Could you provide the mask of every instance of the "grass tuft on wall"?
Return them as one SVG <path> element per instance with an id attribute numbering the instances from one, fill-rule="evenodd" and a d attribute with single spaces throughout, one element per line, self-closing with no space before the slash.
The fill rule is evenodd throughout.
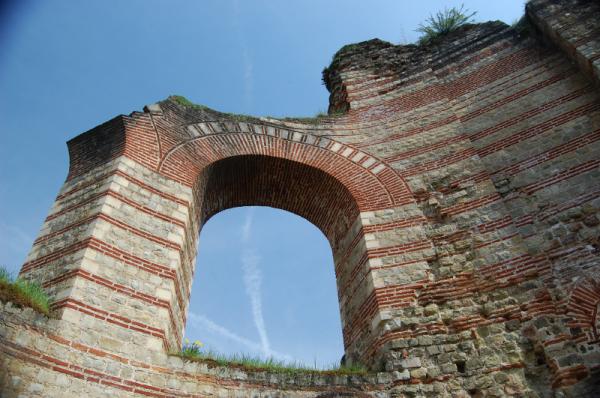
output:
<path id="1" fill-rule="evenodd" d="M 427 20 L 419 25 L 416 31 L 422 34 L 418 41 L 418 43 L 423 45 L 431 43 L 453 31 L 457 30 L 460 27 L 472 22 L 472 19 L 476 12 L 470 13 L 462 4 L 459 8 L 453 7 L 449 9 L 446 7 L 443 11 L 439 11 L 434 15 L 430 15 Z"/>
<path id="2" fill-rule="evenodd" d="M 270 357 L 265 359 L 260 357 L 246 354 L 240 354 L 226 355 L 210 350 L 203 350 L 201 342 L 197 342 L 190 343 L 187 339 L 182 347 L 181 351 L 173 354 L 187 360 L 207 363 L 217 366 L 238 368 L 249 371 L 265 371 L 273 373 L 296 375 L 303 374 L 332 375 L 364 375 L 368 373 L 367 369 L 362 366 L 341 366 L 333 365 L 325 369 L 312 368 L 299 363 L 290 363 Z"/>
<path id="3" fill-rule="evenodd" d="M 12 275 L 4 267 L 0 267 L 0 301 L 7 302 L 12 302 L 15 306 L 22 307 L 30 307 L 36 311 L 49 316 L 49 298 L 41 286 L 36 283 L 19 278 L 13 279 Z"/>

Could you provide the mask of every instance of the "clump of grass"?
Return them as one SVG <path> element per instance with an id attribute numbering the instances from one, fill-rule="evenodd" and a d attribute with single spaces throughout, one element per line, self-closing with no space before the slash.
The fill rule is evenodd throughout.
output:
<path id="1" fill-rule="evenodd" d="M 317 124 L 321 123 L 324 119 L 328 118 L 330 119 L 334 118 L 339 117 L 346 113 L 342 111 L 331 112 L 333 113 L 326 113 L 328 111 L 320 110 L 312 117 L 288 117 L 280 118 L 279 120 L 302 123 L 311 124 Z"/>
<path id="2" fill-rule="evenodd" d="M 201 110 L 209 111 L 224 118 L 236 121 L 240 121 L 257 122 L 258 118 L 253 116 L 241 114 L 229 113 L 217 111 L 210 108 L 204 105 L 193 103 L 183 96 L 177 95 L 171 95 L 169 99 L 183 106 Z M 344 112 L 337 112 L 330 114 L 322 110 L 317 112 L 314 117 L 291 117 L 279 118 L 267 116 L 268 117 L 285 121 L 317 124 L 327 117 L 335 117 L 344 114 Z"/>
<path id="3" fill-rule="evenodd" d="M 186 338 L 181 350 L 181 356 L 186 357 L 194 357 L 200 355 L 202 351 L 201 350 L 204 344 L 197 340 L 192 343 L 190 343 L 189 339 Z"/>
<path id="4" fill-rule="evenodd" d="M 469 13 L 468 9 L 464 9 L 464 4 L 458 8 L 454 7 L 450 8 L 451 9 L 446 8 L 442 11 L 438 11 L 435 15 L 430 15 L 426 22 L 419 25 L 416 31 L 422 33 L 422 35 L 418 40 L 419 44 L 428 44 L 446 35 L 462 26 L 472 22 L 472 19 L 476 12 Z"/>
<path id="5" fill-rule="evenodd" d="M 327 112 L 323 110 L 320 110 L 315 114 L 313 118 L 319 119 L 320 118 L 328 117 L 329 116 Z"/>
<path id="6" fill-rule="evenodd" d="M 7 283 L 11 282 L 12 281 L 12 277 L 10 273 L 6 268 L 2 267 L 0 267 L 0 282 Z"/>
<path id="7" fill-rule="evenodd" d="M 0 300 L 6 302 L 11 302 L 17 306 L 22 307 L 30 307 L 37 311 L 49 316 L 49 298 L 41 286 L 36 283 L 19 278 L 13 279 L 12 275 L 4 267 L 0 267 Z"/>
<path id="8" fill-rule="evenodd" d="M 258 119 L 256 117 L 242 114 L 229 113 L 217 111 L 210 108 L 204 105 L 194 103 L 187 99 L 186 97 L 178 95 L 172 95 L 168 98 L 183 106 L 206 111 L 209 111 L 216 115 L 229 119 L 236 121 L 255 121 Z"/>
<path id="9" fill-rule="evenodd" d="M 197 104 L 192 102 L 185 97 L 184 96 L 176 95 L 170 95 L 172 96 L 168 97 L 177 103 L 184 106 L 191 107 L 199 109 L 211 109 L 206 106 L 201 104 Z"/>
<path id="10" fill-rule="evenodd" d="M 247 354 L 239 354 L 227 355 L 211 350 L 203 350 L 201 343 L 197 342 L 191 343 L 187 339 L 180 351 L 173 354 L 187 360 L 210 363 L 218 366 L 239 368 L 250 371 L 265 371 L 273 373 L 288 374 L 304 374 L 308 373 L 312 374 L 331 375 L 363 375 L 368 372 L 366 368 L 360 365 L 346 366 L 341 366 L 333 365 L 323 369 L 319 369 L 316 367 L 309 367 L 298 362 L 291 363 L 273 358 L 274 357 L 264 358 Z"/>

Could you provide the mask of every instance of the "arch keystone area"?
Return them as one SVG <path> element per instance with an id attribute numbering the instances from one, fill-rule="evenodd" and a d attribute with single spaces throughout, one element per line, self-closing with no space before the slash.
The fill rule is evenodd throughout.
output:
<path id="1" fill-rule="evenodd" d="M 259 124 L 244 122 L 225 122 L 213 121 L 187 125 L 184 129 L 192 135 L 171 148 L 161 159 L 158 166 L 158 172 L 188 184 L 193 180 L 183 180 L 177 169 L 182 162 L 189 162 L 188 169 L 201 170 L 209 164 L 227 157 L 246 155 L 261 155 L 279 157 L 303 163 L 322 170 L 338 179 L 352 192 L 359 203 L 360 208 L 365 211 L 389 208 L 415 202 L 410 189 L 398 174 L 384 162 L 357 149 L 329 138 L 268 124 Z"/>

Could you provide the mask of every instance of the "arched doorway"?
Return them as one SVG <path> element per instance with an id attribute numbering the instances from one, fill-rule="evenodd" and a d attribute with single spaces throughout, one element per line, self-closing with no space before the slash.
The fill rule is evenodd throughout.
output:
<path id="1" fill-rule="evenodd" d="M 73 335 L 79 333 L 81 319 L 96 318 L 89 326 L 90 336 L 104 336 L 109 328 L 117 338 L 112 345 L 136 359 L 178 350 L 186 320 L 199 230 L 204 222 L 221 210 L 246 205 L 270 206 L 298 214 L 318 227 L 327 238 L 333 252 L 346 359 L 372 365 L 381 358 L 380 349 L 392 336 L 385 327 L 391 311 L 396 311 L 414 301 L 414 293 L 396 292 L 398 283 L 403 283 L 402 274 L 390 273 L 408 263 L 423 263 L 431 248 L 420 229 L 423 218 L 407 185 L 387 164 L 355 148 L 330 138 L 326 132 L 294 130 L 285 125 L 222 120 L 205 121 L 192 124 L 181 123 L 181 109 L 171 102 L 161 103 L 161 114 L 151 112 L 116 118 L 69 142 L 71 161 L 68 179 L 22 271 L 23 275 L 43 283 L 56 299 L 54 306 Z M 420 285 L 410 285 L 411 292 Z"/>
<path id="2" fill-rule="evenodd" d="M 230 357 L 244 355 L 278 360 L 308 367 L 327 368 L 339 363 L 344 352 L 336 284 L 331 246 L 320 230 L 305 219 L 289 212 L 269 207 L 247 206 L 225 210 L 212 217 L 201 230 L 185 334 L 189 341 L 202 341 L 202 353 Z"/>

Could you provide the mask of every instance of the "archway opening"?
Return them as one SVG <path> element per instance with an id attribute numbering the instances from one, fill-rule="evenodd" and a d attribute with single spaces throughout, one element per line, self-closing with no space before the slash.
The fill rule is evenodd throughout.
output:
<path id="1" fill-rule="evenodd" d="M 224 210 L 245 206 L 262 206 L 289 211 L 313 224 L 327 239 L 334 260 L 330 262 L 328 273 L 335 275 L 341 324 L 334 315 L 332 319 L 344 333 L 344 344 L 346 355 L 349 349 L 346 324 L 353 321 L 356 313 L 357 302 L 364 299 L 364 294 L 353 296 L 346 293 L 359 291 L 356 284 L 349 287 L 350 282 L 365 283 L 363 279 L 348 271 L 356 268 L 364 259 L 361 250 L 355 250 L 361 235 L 359 212 L 356 200 L 350 192 L 339 180 L 319 169 L 302 163 L 272 156 L 254 155 L 230 156 L 215 162 L 203 169 L 194 188 L 196 197 L 195 216 L 200 230 L 211 217 Z M 311 252 L 315 250 L 312 244 L 297 237 L 293 243 L 299 251 Z M 264 354 L 268 354 L 264 335 L 259 334 L 259 349 Z M 323 358 L 321 365 L 331 365 L 331 355 Z M 310 327 L 318 331 L 321 326 L 316 320 Z M 284 255 L 280 254 L 278 262 L 283 264 L 287 261 Z M 285 291 L 285 282 L 278 286 L 276 280 L 274 288 L 281 288 Z M 194 313 L 192 309 L 188 323 L 193 323 Z M 320 359 L 310 354 L 310 363 Z M 258 332 L 261 328 L 253 319 L 254 327 Z M 231 239 L 243 243 L 234 233 Z M 277 245 L 278 237 L 274 237 L 271 245 Z M 304 272 L 314 272 L 307 266 Z M 339 362 L 339 354 L 336 354 L 335 362 Z M 197 289 L 203 289 L 200 280 Z M 198 266 L 202 268 L 202 261 L 198 261 Z M 280 235 L 286 234 L 281 230 Z"/>
<path id="2" fill-rule="evenodd" d="M 212 218 L 202 229 L 185 334 L 191 341 L 198 340 L 203 342 L 205 351 L 211 350 L 229 356 L 242 353 L 253 356 L 270 357 L 289 362 L 297 362 L 306 366 L 323 368 L 338 364 L 343 353 L 343 345 L 331 247 L 319 229 L 304 219 L 289 212 L 267 207 L 240 207 L 221 212 Z"/>

